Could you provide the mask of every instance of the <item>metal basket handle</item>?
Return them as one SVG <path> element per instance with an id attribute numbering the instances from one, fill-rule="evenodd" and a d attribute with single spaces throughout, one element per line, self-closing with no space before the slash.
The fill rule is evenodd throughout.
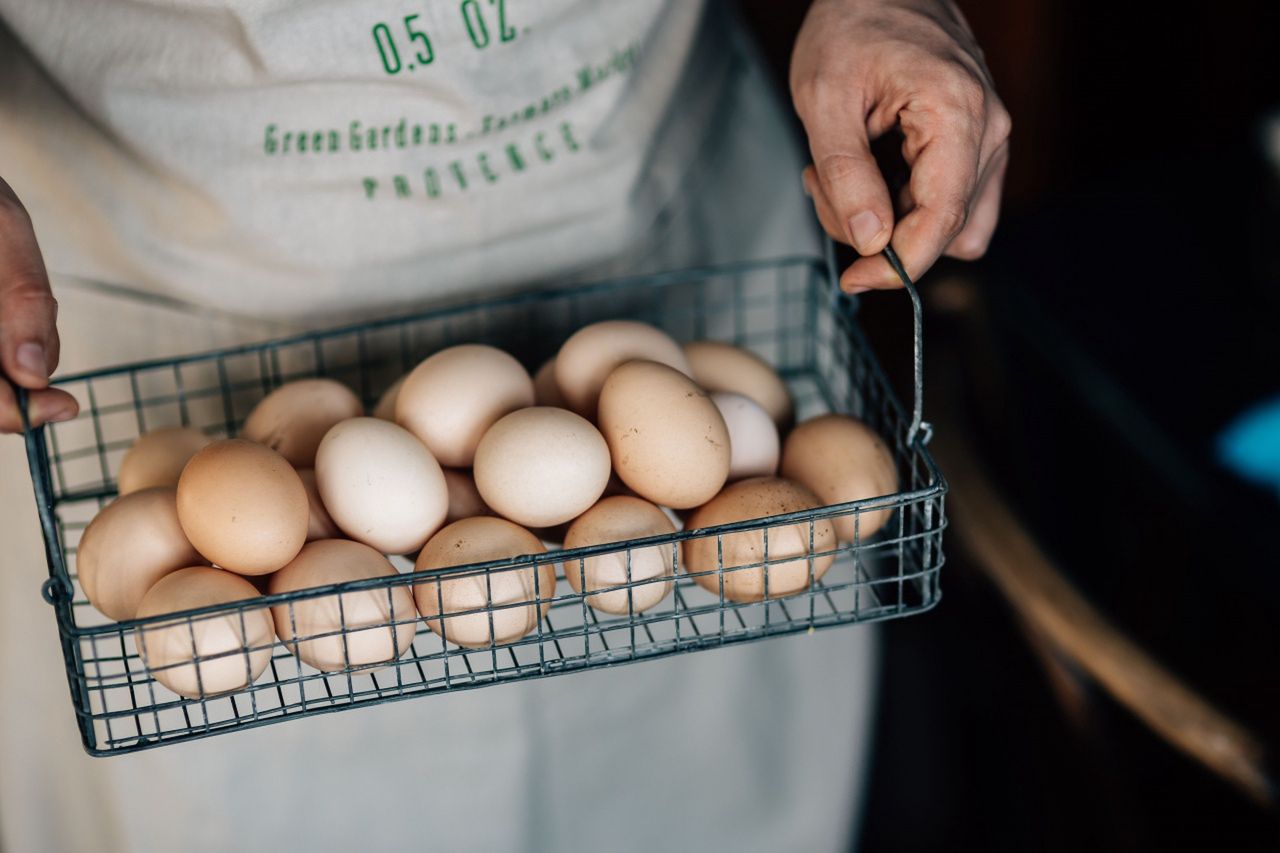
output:
<path id="1" fill-rule="evenodd" d="M 891 245 L 886 245 L 882 253 L 901 281 L 912 302 L 913 318 L 913 396 L 912 417 L 906 436 L 906 444 L 910 447 L 919 435 L 922 445 L 927 445 L 932 438 L 933 428 L 929 422 L 923 420 L 923 330 L 922 305 L 917 289 Z M 838 278 L 834 242 L 827 239 L 827 260 L 834 291 L 839 294 Z"/>

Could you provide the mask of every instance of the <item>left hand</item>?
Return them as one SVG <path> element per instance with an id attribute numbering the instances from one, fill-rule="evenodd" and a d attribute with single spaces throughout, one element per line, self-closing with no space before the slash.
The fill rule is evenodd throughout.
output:
<path id="1" fill-rule="evenodd" d="M 848 292 L 898 287 L 900 281 L 879 252 L 891 241 L 912 279 L 917 279 L 942 255 L 972 260 L 984 255 L 998 220 L 1001 192 L 1009 154 L 1010 116 L 996 94 L 981 52 L 963 16 L 951 0 L 814 0 L 796 41 L 791 61 L 790 84 L 795 107 L 807 131 L 814 165 L 805 169 L 803 180 L 823 226 L 832 238 L 852 245 L 863 256 L 842 275 L 841 288 Z M 898 200 L 904 215 L 897 220 L 888 188 L 870 148 L 870 142 L 898 126 L 904 137 L 902 152 L 911 175 Z"/>

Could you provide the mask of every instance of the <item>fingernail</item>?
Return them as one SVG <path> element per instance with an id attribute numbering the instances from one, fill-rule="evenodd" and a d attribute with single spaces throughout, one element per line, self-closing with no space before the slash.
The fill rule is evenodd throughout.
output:
<path id="1" fill-rule="evenodd" d="M 853 247 L 861 253 L 865 254 L 862 249 L 870 244 L 883 228 L 883 223 L 873 211 L 867 210 L 861 212 L 850 218 L 849 223 L 850 234 Z"/>
<path id="2" fill-rule="evenodd" d="M 847 292 L 852 295 L 855 295 L 867 292 L 874 289 L 868 286 L 856 286 L 849 288 Z"/>
<path id="3" fill-rule="evenodd" d="M 15 359 L 18 365 L 23 369 L 37 375 L 43 379 L 48 379 L 48 370 L 44 350 L 40 344 L 32 342 L 21 343 L 15 350 Z"/>

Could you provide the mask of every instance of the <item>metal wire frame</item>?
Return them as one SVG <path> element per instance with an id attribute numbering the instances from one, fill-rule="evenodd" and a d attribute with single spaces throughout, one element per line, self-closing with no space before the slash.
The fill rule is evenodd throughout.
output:
<path id="1" fill-rule="evenodd" d="M 76 395 L 84 407 L 76 420 L 27 430 L 27 446 L 50 571 L 42 590 L 57 618 L 71 696 L 85 748 L 92 755 L 118 754 L 363 705 L 639 661 L 827 627 L 901 617 L 927 610 L 939 601 L 946 484 L 925 447 L 927 429 L 918 435 L 919 385 L 914 420 L 905 416 L 855 321 L 854 302 L 838 292 L 828 260 L 796 257 L 673 272 L 509 296 L 177 359 L 148 361 L 63 378 L 54 384 Z M 581 324 L 613 316 L 654 322 L 681 340 L 715 338 L 747 347 L 775 365 L 791 387 L 800 419 L 831 410 L 859 416 L 887 440 L 897 462 L 902 490 L 897 494 L 694 531 L 440 570 L 344 583 L 121 623 L 107 621 L 85 601 L 74 570 L 75 547 L 88 520 L 113 497 L 120 457 L 140 433 L 163 426 L 191 425 L 217 437 L 234 435 L 253 404 L 273 388 L 292 379 L 321 375 L 345 381 L 368 403 L 428 353 L 457 342 L 478 341 L 500 345 L 534 368 Z M 200 680 L 203 664 L 240 654 L 249 672 L 251 652 L 270 654 L 264 673 L 249 685 L 228 694 L 184 698 L 162 686 L 139 654 L 137 632 L 175 623 L 185 624 L 193 638 L 192 657 L 174 666 L 191 665 Z M 491 641 L 484 649 L 444 642 L 417 612 L 396 613 L 392 588 L 462 577 L 484 578 L 489 603 L 478 609 L 446 613 L 444 620 L 486 613 Z M 296 610 L 304 601 L 335 598 L 340 622 L 332 629 L 256 646 L 246 644 L 245 614 L 271 607 L 284 608 L 296 634 Z M 627 608 L 622 616 L 603 613 L 590 606 L 602 590 L 574 593 L 564 574 L 603 554 L 622 554 L 627 576 Z M 413 631 L 413 645 L 394 662 L 352 665 L 347 640 L 364 630 Z M 511 643 L 492 643 L 495 611 L 544 605 L 550 610 L 527 635 Z M 289 646 L 341 636 L 344 669 L 325 673 L 300 662 Z M 217 619 L 238 627 L 244 646 L 202 654 L 194 643 L 197 625 Z M 387 619 L 375 627 L 345 626 L 345 601 L 369 593 L 387 596 Z M 715 538 L 718 566 L 701 573 L 715 592 L 700 587 L 685 567 L 683 548 L 701 538 Z M 529 600 L 492 604 L 493 578 L 513 570 L 532 574 L 535 586 Z M 725 597 L 725 577 L 748 570 L 763 573 L 765 600 L 739 603 Z M 783 598 L 770 595 L 772 573 L 798 558 L 806 562 L 807 588 Z M 670 561 L 674 578 L 631 578 L 632 557 L 644 548 L 658 548 Z M 757 562 L 725 566 L 725 546 L 733 537 L 758 536 L 762 551 Z M 854 518 L 854 540 L 817 551 L 819 526 L 841 517 Z M 671 580 L 672 591 L 644 613 L 634 610 L 635 590 Z M 803 555 L 775 553 L 780 532 L 797 525 L 808 545 Z M 861 536 L 863 518 L 884 508 L 893 512 L 890 522 L 874 536 Z M 558 564 L 554 589 L 540 589 L 533 566 Z M 818 569 L 828 556 L 835 561 L 821 578 Z"/>

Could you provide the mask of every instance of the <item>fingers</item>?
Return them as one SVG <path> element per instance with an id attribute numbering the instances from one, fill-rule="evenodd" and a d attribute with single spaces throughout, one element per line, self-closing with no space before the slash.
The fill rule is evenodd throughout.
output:
<path id="1" fill-rule="evenodd" d="M 818 181 L 815 170 L 812 166 L 808 166 L 803 170 L 802 177 L 805 192 L 812 200 L 820 223 L 826 232 L 833 240 L 847 242 L 846 230 L 840 223 L 824 191 Z"/>
<path id="2" fill-rule="evenodd" d="M 887 186 L 870 148 L 865 115 L 853 104 L 845 100 L 822 103 L 829 98 L 819 97 L 811 107 L 800 111 L 809 139 L 814 165 L 815 187 L 822 191 L 813 193 L 816 202 L 820 194 L 828 207 L 824 227 L 835 238 L 852 245 L 861 255 L 872 255 L 884 249 L 893 230 L 894 216 Z"/>
<path id="3" fill-rule="evenodd" d="M 975 203 L 966 225 L 946 249 L 945 256 L 965 260 L 976 260 L 985 254 L 998 223 L 1004 179 L 1008 164 L 1008 149 L 1006 145 L 996 155 L 988 166 Z"/>
<path id="4" fill-rule="evenodd" d="M 47 423 L 70 420 L 78 414 L 78 403 L 70 394 L 63 390 L 46 388 L 28 393 L 28 414 L 32 428 Z M 0 434 L 22 432 L 23 426 L 13 387 L 6 381 L 0 378 Z"/>
<path id="5" fill-rule="evenodd" d="M 958 106 L 952 109 L 936 108 L 917 112 L 911 109 L 903 111 L 901 121 L 906 139 L 903 152 L 911 170 L 909 185 L 914 207 L 893 229 L 893 244 L 909 275 L 914 279 L 929 269 L 966 224 L 971 203 L 978 183 L 983 126 L 970 109 Z M 842 286 L 881 288 L 899 286 L 898 279 L 885 261 L 877 263 L 855 263 L 842 278 Z"/>
<path id="6" fill-rule="evenodd" d="M 58 360 L 59 341 L 56 329 L 57 306 L 53 297 L 30 219 L 7 184 L 0 180 L 0 370 L 14 382 L 29 389 L 44 388 Z"/>

